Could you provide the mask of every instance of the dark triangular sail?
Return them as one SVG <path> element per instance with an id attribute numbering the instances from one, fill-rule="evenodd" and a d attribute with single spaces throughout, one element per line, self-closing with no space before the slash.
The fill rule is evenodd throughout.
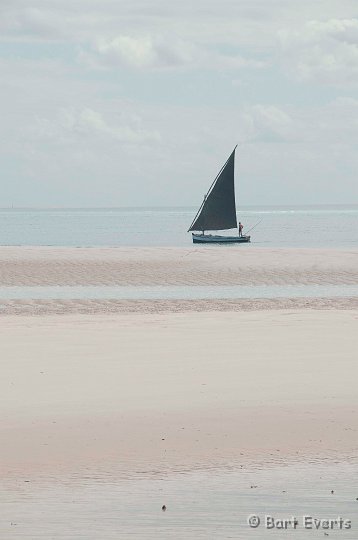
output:
<path id="1" fill-rule="evenodd" d="M 232 153 L 214 181 L 207 194 L 192 224 L 188 231 L 197 231 L 220 230 L 236 228 L 237 224 L 234 184 L 234 176 L 235 148 Z"/>

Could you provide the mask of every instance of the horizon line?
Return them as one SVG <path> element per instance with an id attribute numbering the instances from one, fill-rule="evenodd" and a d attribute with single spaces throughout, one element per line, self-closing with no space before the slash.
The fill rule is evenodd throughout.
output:
<path id="1" fill-rule="evenodd" d="M 46 206 L 34 205 L 28 206 L 0 206 L 0 211 L 3 210 L 114 210 L 137 209 L 149 209 L 147 208 L 155 209 L 178 208 L 196 208 L 196 205 L 144 205 L 134 206 L 132 205 L 120 206 Z M 294 204 L 290 203 L 276 204 L 260 204 L 240 205 L 239 208 L 255 208 L 260 207 L 281 208 L 316 207 L 344 207 L 342 206 L 358 207 L 358 203 L 347 203 L 310 203 Z"/>

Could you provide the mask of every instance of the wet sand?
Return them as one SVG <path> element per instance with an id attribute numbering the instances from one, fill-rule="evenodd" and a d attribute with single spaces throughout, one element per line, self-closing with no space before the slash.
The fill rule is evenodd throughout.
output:
<path id="1" fill-rule="evenodd" d="M 244 285 L 357 284 L 358 280 L 358 249 L 272 249 L 250 245 L 246 246 L 217 246 L 178 248 L 74 248 L 36 247 L 0 247 L 0 286 L 43 285 Z"/>
<path id="2" fill-rule="evenodd" d="M 311 311 L 299 309 L 273 311 L 180 313 L 42 316 L 34 317 L 5 316 L 1 319 L 0 342 L 2 373 L 0 388 L 2 415 L 0 461 L 3 474 L 16 470 L 29 472 L 48 468 L 53 471 L 87 465 L 91 467 L 112 463 L 125 469 L 170 470 L 228 464 L 238 465 L 254 460 L 266 462 L 316 456 L 339 459 L 340 454 L 357 455 L 358 401 L 356 387 L 358 368 L 356 360 L 358 310 Z"/>
<path id="3" fill-rule="evenodd" d="M 12 300 L 0 300 L 0 317 L 11 315 L 38 316 L 53 315 L 72 315 L 127 314 L 136 313 L 140 314 L 179 313 L 235 312 L 286 310 L 358 310 L 358 297 L 342 297 L 338 297 L 296 298 L 279 298 L 223 299 L 180 300 L 160 299 L 149 300 L 143 299 L 133 300 L 107 299 L 95 299 L 91 300 L 85 299 L 50 299 L 46 300 L 36 299 Z"/>

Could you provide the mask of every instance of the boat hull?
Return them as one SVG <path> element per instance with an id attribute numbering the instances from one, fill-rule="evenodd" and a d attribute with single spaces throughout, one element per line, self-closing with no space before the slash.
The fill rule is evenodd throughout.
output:
<path id="1" fill-rule="evenodd" d="M 250 236 L 224 236 L 214 235 L 196 234 L 192 233 L 193 243 L 226 243 L 224 244 L 232 243 L 246 243 L 250 242 Z"/>

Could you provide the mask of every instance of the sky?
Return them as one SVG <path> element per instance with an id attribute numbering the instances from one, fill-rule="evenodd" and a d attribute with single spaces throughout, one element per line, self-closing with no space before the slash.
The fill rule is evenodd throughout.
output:
<path id="1" fill-rule="evenodd" d="M 158 206 L 197 206 L 236 143 L 236 188 L 238 205 L 335 204 L 358 203 L 358 6 L 356 0 L 102 0 L 0 0 L 0 138 L 0 206 L 81 207 Z"/>

